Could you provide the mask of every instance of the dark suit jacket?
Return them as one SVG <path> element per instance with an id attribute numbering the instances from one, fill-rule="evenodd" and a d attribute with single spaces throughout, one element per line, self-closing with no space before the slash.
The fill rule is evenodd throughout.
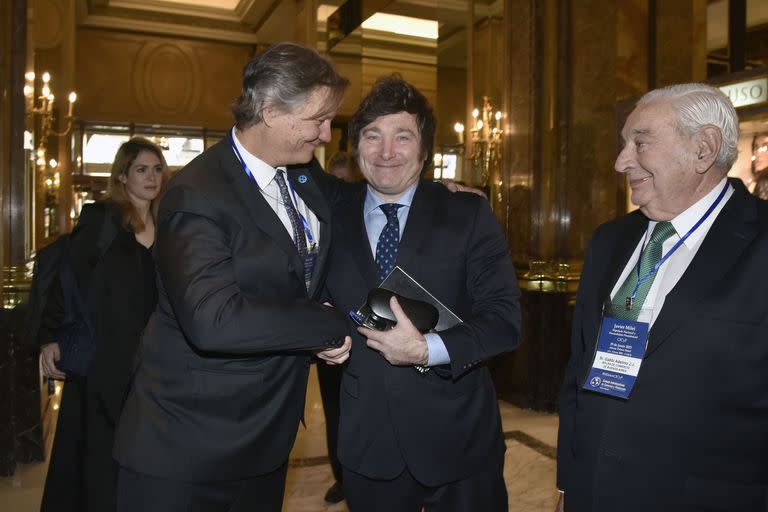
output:
<path id="1" fill-rule="evenodd" d="M 514 349 L 520 341 L 519 291 L 507 244 L 486 200 L 470 194 L 448 192 L 442 185 L 423 181 L 416 191 L 397 255 L 397 263 L 463 320 L 463 324 L 440 333 L 451 358 L 450 366 L 422 375 L 413 368 L 392 366 L 378 353 L 367 347 L 363 338 L 354 332 L 352 352 L 342 380 L 339 457 L 345 467 L 372 478 L 394 478 L 407 466 L 419 481 L 427 485 L 438 485 L 466 477 L 502 460 L 505 448 L 494 387 L 484 361 L 497 354 Z M 363 220 L 364 186 L 356 198 L 334 210 L 334 243 L 326 286 L 333 303 L 344 311 L 357 308 L 365 299 L 369 290 L 379 284 Z"/>
<path id="2" fill-rule="evenodd" d="M 234 480 L 267 473 L 285 463 L 295 438 L 298 422 L 302 416 L 310 359 L 310 349 L 327 348 L 349 332 L 344 315 L 313 300 L 324 277 L 328 248 L 331 242 L 330 211 L 322 192 L 334 193 L 326 187 L 326 176 L 316 164 L 287 170 L 295 190 L 320 219 L 320 252 L 309 294 L 304 284 L 303 264 L 288 232 L 243 170 L 226 138 L 191 162 L 171 180 L 161 201 L 155 250 L 158 272 L 159 303 L 142 340 L 134 384 L 126 403 L 117 434 L 115 456 L 122 466 L 160 477 L 190 481 Z"/>
<path id="3" fill-rule="evenodd" d="M 647 226 L 647 219 L 638 211 L 598 227 L 586 257 L 573 320 L 572 351 L 562 390 L 558 447 L 558 486 L 565 491 L 567 512 L 597 511 L 656 512 L 693 510 L 768 511 L 768 274 L 765 269 L 768 258 L 768 205 L 749 195 L 740 181 L 730 180 L 736 190 L 715 221 L 691 263 L 666 300 L 650 332 L 646 354 L 631 397 L 626 401 L 580 390 L 593 356 L 598 334 L 602 301 L 606 300 Z"/>

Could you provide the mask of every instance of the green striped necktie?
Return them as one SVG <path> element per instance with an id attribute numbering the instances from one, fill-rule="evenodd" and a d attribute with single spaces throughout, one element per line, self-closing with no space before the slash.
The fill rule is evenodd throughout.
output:
<path id="1" fill-rule="evenodd" d="M 627 299 L 631 297 L 638 283 L 638 273 L 635 266 L 626 278 L 614 297 L 614 316 L 626 320 L 637 320 L 648 293 L 656 277 L 656 273 L 647 278 L 638 288 L 631 309 L 627 310 L 626 305 Z M 663 221 L 657 223 L 646 246 L 641 255 L 639 274 L 641 278 L 648 274 L 662 258 L 662 247 L 664 242 L 676 232 L 671 222 Z"/>

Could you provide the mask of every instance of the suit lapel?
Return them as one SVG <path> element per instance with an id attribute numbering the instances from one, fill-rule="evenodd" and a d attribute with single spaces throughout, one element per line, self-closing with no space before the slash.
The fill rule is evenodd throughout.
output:
<path id="1" fill-rule="evenodd" d="M 425 182 L 420 182 L 413 197 L 405 228 L 402 235 L 398 250 L 396 263 L 412 275 L 419 275 L 422 260 L 419 256 L 423 245 L 428 238 L 430 228 L 433 224 L 433 217 L 435 213 L 435 193 Z"/>
<path id="2" fill-rule="evenodd" d="M 338 209 L 338 217 L 342 220 L 340 224 L 348 227 L 344 233 L 344 249 L 350 253 L 366 283 L 370 288 L 378 286 L 379 282 L 374 257 L 371 250 L 364 221 L 364 204 L 367 191 L 367 187 L 361 187 L 351 200 Z"/>
<path id="3" fill-rule="evenodd" d="M 625 268 L 631 256 L 644 234 L 647 228 L 648 219 L 638 211 L 627 217 L 627 225 L 623 227 L 621 232 L 608 260 L 608 264 L 605 272 L 601 272 L 601 279 L 598 290 L 598 300 L 607 301 L 610 299 L 610 294 Z M 602 302 L 597 306 L 602 308 Z"/>
<path id="4" fill-rule="evenodd" d="M 694 258 L 672 291 L 667 295 L 662 309 L 651 330 L 646 356 L 650 355 L 673 334 L 683 321 L 689 321 L 696 318 L 696 310 L 702 299 L 710 295 L 714 289 L 722 285 L 721 281 L 739 259 L 740 255 L 757 234 L 756 220 L 757 214 L 754 201 L 739 181 L 729 180 L 735 190 L 732 196 L 722 210 L 708 232 Z"/>
<path id="5" fill-rule="evenodd" d="M 303 282 L 304 278 L 303 271 L 303 264 L 293 241 L 275 212 L 266 201 L 260 192 L 258 187 L 246 174 L 235 153 L 227 136 L 216 145 L 220 156 L 221 167 L 230 183 L 233 193 L 239 200 L 244 210 L 248 213 L 250 218 L 255 225 L 275 242 L 281 250 L 285 252 L 292 264 L 295 273 Z"/>

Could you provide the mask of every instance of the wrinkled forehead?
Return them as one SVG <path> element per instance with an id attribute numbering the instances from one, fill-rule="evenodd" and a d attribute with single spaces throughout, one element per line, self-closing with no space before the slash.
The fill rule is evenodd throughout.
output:
<path id="1" fill-rule="evenodd" d="M 334 94 L 331 88 L 326 86 L 318 86 L 313 89 L 306 99 L 308 118 L 316 119 L 333 116 L 339 108 L 342 98 L 338 94 Z"/>
<path id="2" fill-rule="evenodd" d="M 670 128 L 674 129 L 677 125 L 677 121 L 673 107 L 669 101 L 656 100 L 638 105 L 631 113 L 627 119 L 621 132 L 622 139 L 626 140 L 637 134 L 655 134 Z"/>

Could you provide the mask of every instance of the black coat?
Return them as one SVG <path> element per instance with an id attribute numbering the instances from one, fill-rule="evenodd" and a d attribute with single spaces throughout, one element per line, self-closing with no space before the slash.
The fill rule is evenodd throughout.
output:
<path id="1" fill-rule="evenodd" d="M 79 287 L 86 297 L 95 331 L 96 351 L 87 380 L 65 383 L 43 501 L 43 511 L 50 506 L 58 510 L 77 510 L 100 509 L 114 500 L 114 483 L 115 469 L 111 456 L 115 425 L 119 417 L 130 376 L 133 358 L 144 326 L 156 303 L 153 263 L 149 251 L 137 242 L 134 235 L 122 226 L 117 206 L 111 203 L 98 203 L 84 206 L 80 219 L 71 236 L 72 263 Z M 38 340 L 41 345 L 55 341 L 55 332 L 63 316 L 63 298 L 58 278 L 52 284 L 43 314 Z M 114 222 L 116 235 L 104 253 L 100 254 L 97 246 L 104 222 Z"/>

